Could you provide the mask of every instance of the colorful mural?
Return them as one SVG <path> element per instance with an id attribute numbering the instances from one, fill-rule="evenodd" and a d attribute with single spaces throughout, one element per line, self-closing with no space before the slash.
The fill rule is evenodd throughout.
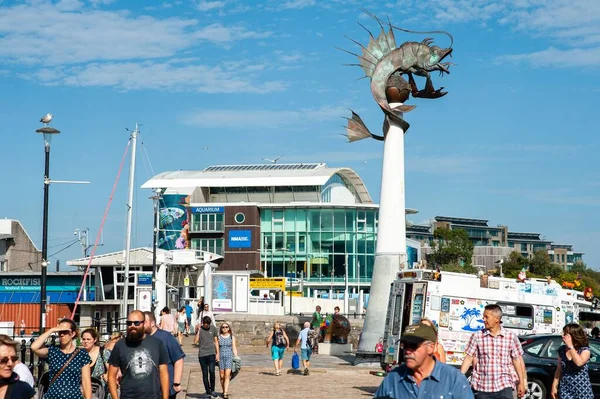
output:
<path id="1" fill-rule="evenodd" d="M 162 196 L 159 209 L 159 227 L 158 248 L 167 250 L 180 249 L 185 249 L 189 248 L 189 238 L 188 231 L 189 229 L 187 217 L 187 208 L 189 205 L 190 196 L 177 194 L 167 194 Z"/>

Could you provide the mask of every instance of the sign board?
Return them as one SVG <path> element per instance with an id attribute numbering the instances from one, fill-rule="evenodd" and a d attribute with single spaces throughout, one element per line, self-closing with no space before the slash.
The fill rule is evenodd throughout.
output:
<path id="1" fill-rule="evenodd" d="M 137 274 L 137 285 L 140 286 L 151 286 L 152 284 L 152 275 L 150 274 Z"/>
<path id="2" fill-rule="evenodd" d="M 229 230 L 229 234 L 228 238 L 229 248 L 251 248 L 251 230 Z"/>
<path id="3" fill-rule="evenodd" d="M 250 278 L 249 286 L 250 290 L 261 289 L 273 289 L 284 290 L 286 283 L 286 278 Z"/>
<path id="4" fill-rule="evenodd" d="M 191 207 L 189 208 L 192 213 L 224 213 L 224 206 L 202 206 L 198 207 Z"/>
<path id="5" fill-rule="evenodd" d="M 302 292 L 298 291 L 290 291 L 291 296 L 294 297 L 303 297 Z"/>
<path id="6" fill-rule="evenodd" d="M 190 283 L 190 281 L 189 277 L 185 277 L 184 280 L 184 285 L 185 287 L 189 287 Z"/>
<path id="7" fill-rule="evenodd" d="M 143 288 L 145 289 L 137 289 L 137 309 L 143 312 L 146 311 L 151 311 L 152 303 L 152 293 L 150 289 L 149 289 Z"/>

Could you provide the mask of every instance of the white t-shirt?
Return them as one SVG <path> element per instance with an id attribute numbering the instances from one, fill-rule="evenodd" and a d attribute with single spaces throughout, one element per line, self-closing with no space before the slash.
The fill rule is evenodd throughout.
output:
<path id="1" fill-rule="evenodd" d="M 30 371 L 26 365 L 21 362 L 20 362 L 14 367 L 13 371 L 19 375 L 19 379 L 22 381 L 26 382 L 32 387 L 34 387 L 34 379 Z"/>

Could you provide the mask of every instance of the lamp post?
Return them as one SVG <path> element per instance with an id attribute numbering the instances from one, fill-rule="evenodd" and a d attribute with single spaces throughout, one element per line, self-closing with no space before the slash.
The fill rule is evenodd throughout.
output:
<path id="1" fill-rule="evenodd" d="M 41 280 L 40 284 L 41 288 L 40 297 L 40 335 L 44 332 L 46 320 L 46 306 L 47 300 L 46 296 L 47 274 L 47 267 L 49 263 L 47 258 L 48 242 L 48 214 L 49 192 L 49 186 L 51 182 L 49 174 L 50 162 L 50 148 L 52 136 L 61 132 L 49 126 L 49 123 L 52 119 L 52 115 L 48 114 L 40 120 L 44 125 L 44 127 L 36 130 L 36 133 L 43 134 L 44 141 L 45 161 L 43 196 L 43 215 L 42 238 L 42 251 L 41 274 Z"/>

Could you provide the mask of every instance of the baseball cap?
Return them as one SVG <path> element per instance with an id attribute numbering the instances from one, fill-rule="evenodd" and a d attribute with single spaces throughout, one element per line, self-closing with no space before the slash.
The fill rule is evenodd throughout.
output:
<path id="1" fill-rule="evenodd" d="M 406 327 L 401 337 L 400 341 L 402 342 L 413 343 L 417 344 L 426 341 L 437 342 L 437 335 L 435 331 L 431 326 L 424 324 L 414 324 Z"/>

